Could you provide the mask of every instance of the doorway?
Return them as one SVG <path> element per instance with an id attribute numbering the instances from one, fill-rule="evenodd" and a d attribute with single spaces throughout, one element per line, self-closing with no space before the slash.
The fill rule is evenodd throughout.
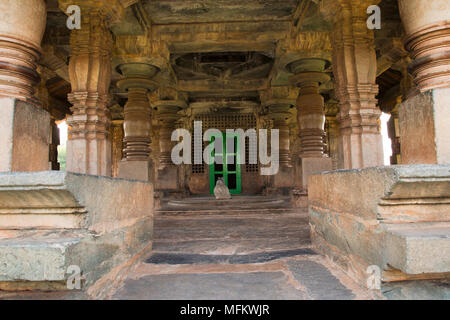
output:
<path id="1" fill-rule="evenodd" d="M 210 176 L 210 193 L 214 195 L 214 189 L 219 178 L 224 178 L 224 181 L 231 194 L 241 194 L 242 190 L 241 178 L 240 153 L 240 141 L 238 133 L 229 134 L 231 133 L 223 133 L 222 142 L 217 144 L 211 156 L 215 159 L 214 163 L 210 164 L 209 174 Z M 215 142 L 215 137 L 212 137 L 211 142 Z M 228 150 L 227 145 L 232 146 Z"/>

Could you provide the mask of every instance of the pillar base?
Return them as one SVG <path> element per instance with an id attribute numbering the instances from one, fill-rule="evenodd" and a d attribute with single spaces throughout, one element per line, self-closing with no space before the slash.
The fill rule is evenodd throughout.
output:
<path id="1" fill-rule="evenodd" d="M 151 160 L 135 161 L 126 161 L 126 160 L 119 163 L 119 167 L 118 169 L 119 173 L 118 177 L 123 179 L 143 181 L 148 182 L 154 182 L 154 168 L 153 164 Z"/>
<path id="2" fill-rule="evenodd" d="M 399 112 L 402 164 L 450 164 L 450 141 L 448 138 L 448 129 L 450 125 L 450 112 L 449 105 L 450 88 L 446 89 L 436 89 L 410 97 L 400 105 Z"/>
<path id="3" fill-rule="evenodd" d="M 0 128 L 0 172 L 8 172 L 12 171 L 17 172 L 46 171 L 50 169 L 49 156 L 50 116 L 48 112 L 28 103 L 12 98 L 0 98 L 0 118 L 2 121 Z"/>
<path id="4" fill-rule="evenodd" d="M 173 166 L 168 166 L 160 170 L 158 170 L 158 178 L 156 184 L 156 189 L 159 190 L 177 190 L 178 188 L 178 167 L 171 165 Z"/>
<path id="5" fill-rule="evenodd" d="M 308 177 L 314 174 L 314 173 L 318 173 L 326 171 L 331 171 L 333 167 L 332 158 L 322 157 L 320 158 L 301 158 L 302 174 L 302 184 L 303 190 L 307 190 L 308 184 Z"/>
<path id="6" fill-rule="evenodd" d="M 293 187 L 294 185 L 294 168 L 292 167 L 280 167 L 278 172 L 274 177 L 274 187 L 277 188 Z"/>

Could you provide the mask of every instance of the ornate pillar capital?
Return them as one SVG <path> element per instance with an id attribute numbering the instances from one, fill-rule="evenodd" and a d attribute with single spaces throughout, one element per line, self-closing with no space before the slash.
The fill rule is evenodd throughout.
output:
<path id="1" fill-rule="evenodd" d="M 81 17 L 85 22 L 87 18 L 92 15 L 102 16 L 107 24 L 108 28 L 112 24 L 119 22 L 123 16 L 124 12 L 124 7 L 123 0 L 58 0 L 59 7 L 62 11 L 66 13 L 69 6 L 76 5 L 80 7 L 81 11 Z"/>

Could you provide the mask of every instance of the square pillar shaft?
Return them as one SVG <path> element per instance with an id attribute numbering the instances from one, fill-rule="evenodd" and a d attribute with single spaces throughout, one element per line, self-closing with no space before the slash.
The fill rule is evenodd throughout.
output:
<path id="1" fill-rule="evenodd" d="M 410 97 L 400 105 L 399 111 L 402 163 L 407 164 L 450 164 L 450 139 L 449 135 L 450 121 L 450 87 L 443 89 L 436 89 Z"/>
<path id="2" fill-rule="evenodd" d="M 49 164 L 50 116 L 48 112 L 34 105 L 12 98 L 0 98 L 0 172 L 6 172 L 13 171 L 18 172 L 45 171 L 50 169 Z"/>

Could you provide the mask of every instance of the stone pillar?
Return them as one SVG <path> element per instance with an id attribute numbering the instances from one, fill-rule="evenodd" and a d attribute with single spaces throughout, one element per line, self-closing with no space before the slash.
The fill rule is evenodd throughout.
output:
<path id="1" fill-rule="evenodd" d="M 124 120 L 113 120 L 111 128 L 112 144 L 112 177 L 119 177 L 119 165 L 123 157 L 123 149 L 124 131 L 123 126 Z"/>
<path id="2" fill-rule="evenodd" d="M 319 91 L 319 86 L 324 83 L 330 80 L 329 74 L 324 73 L 328 61 L 321 59 L 310 59 L 297 60 L 287 67 L 295 75 L 289 80 L 300 88 L 297 102 L 298 116 L 301 144 L 302 174 L 302 180 L 303 188 L 307 189 L 307 180 L 310 175 L 315 172 L 327 171 L 332 169 L 332 161 L 325 153 L 326 146 L 324 141 L 325 135 L 324 127 L 325 125 L 324 100 Z"/>
<path id="3" fill-rule="evenodd" d="M 338 165 L 345 169 L 360 168 L 384 165 L 382 141 L 379 125 L 379 119 L 381 112 L 377 106 L 376 96 L 378 92 L 376 81 L 377 64 L 373 31 L 367 28 L 367 8 L 371 5 L 377 4 L 380 0 L 362 0 L 357 2 L 350 0 L 341 0 L 332 2 L 333 21 L 332 43 L 333 49 L 333 70 L 336 81 L 335 92 L 340 104 L 340 113 L 338 117 L 340 124 L 340 149 L 343 153 L 343 162 Z"/>
<path id="4" fill-rule="evenodd" d="M 332 167 L 335 171 L 338 167 L 339 149 L 338 145 L 339 133 L 339 125 L 336 119 L 336 116 L 327 116 L 326 119 L 327 125 L 326 132 L 328 139 L 327 137 L 327 142 L 329 157 L 332 159 L 333 165 Z"/>
<path id="5" fill-rule="evenodd" d="M 294 186 L 294 181 L 293 168 L 290 153 L 290 131 L 287 120 L 290 116 L 289 110 L 294 103 L 288 99 L 273 99 L 266 102 L 265 106 L 268 110 L 268 119 L 273 120 L 273 129 L 279 129 L 279 171 L 274 177 L 273 185 L 275 188 L 292 187 Z"/>
<path id="6" fill-rule="evenodd" d="M 178 166 L 174 165 L 171 158 L 171 153 L 175 143 L 171 141 L 171 136 L 176 127 L 176 123 L 179 118 L 178 112 L 183 109 L 188 108 L 185 102 L 181 100 L 161 100 L 155 102 L 153 105 L 156 110 L 157 117 L 159 121 L 159 149 L 160 153 L 159 158 L 158 178 L 156 187 L 160 190 L 176 190 L 179 188 L 178 179 Z"/>
<path id="7" fill-rule="evenodd" d="M 108 93 L 111 80 L 112 35 L 108 28 L 109 18 L 101 8 L 82 7 L 82 23 L 80 31 L 76 29 L 71 32 L 71 44 L 72 54 L 69 64 L 69 72 L 72 90 L 68 97 L 69 102 L 73 105 L 71 109 L 73 113 L 67 120 L 69 128 L 67 147 L 67 171 L 86 174 L 107 176 L 111 176 L 111 139 L 109 134 L 110 118 L 108 107 L 109 97 Z"/>
<path id="8" fill-rule="evenodd" d="M 159 70 L 157 67 L 143 63 L 130 63 L 119 66 L 120 71 L 125 78 L 117 83 L 119 89 L 128 91 L 128 100 L 124 108 L 124 123 L 123 158 L 119 166 L 119 177 L 121 178 L 145 181 L 154 181 L 154 169 L 153 162 L 150 157 L 151 151 L 150 145 L 151 143 L 151 108 L 148 93 L 157 88 L 157 82 L 150 80 Z"/>
<path id="9" fill-rule="evenodd" d="M 408 97 L 399 107 L 399 120 L 401 143 L 402 164 L 450 164 L 450 141 L 448 132 L 450 125 L 450 21 L 448 14 L 450 7 L 450 2 L 446 0 L 399 0 L 400 15 L 406 32 L 406 48 L 410 52 L 412 60 L 409 66 L 410 72 L 413 76 L 418 89 Z"/>
<path id="10" fill-rule="evenodd" d="M 13 171 L 41 171 L 49 169 L 49 152 L 50 118 L 49 113 L 40 108 L 39 100 L 34 97 L 35 86 L 39 81 L 36 62 L 40 55 L 40 47 L 46 23 L 46 6 L 44 0 L 1 0 L 0 5 L 0 138 L 0 172 Z"/>

